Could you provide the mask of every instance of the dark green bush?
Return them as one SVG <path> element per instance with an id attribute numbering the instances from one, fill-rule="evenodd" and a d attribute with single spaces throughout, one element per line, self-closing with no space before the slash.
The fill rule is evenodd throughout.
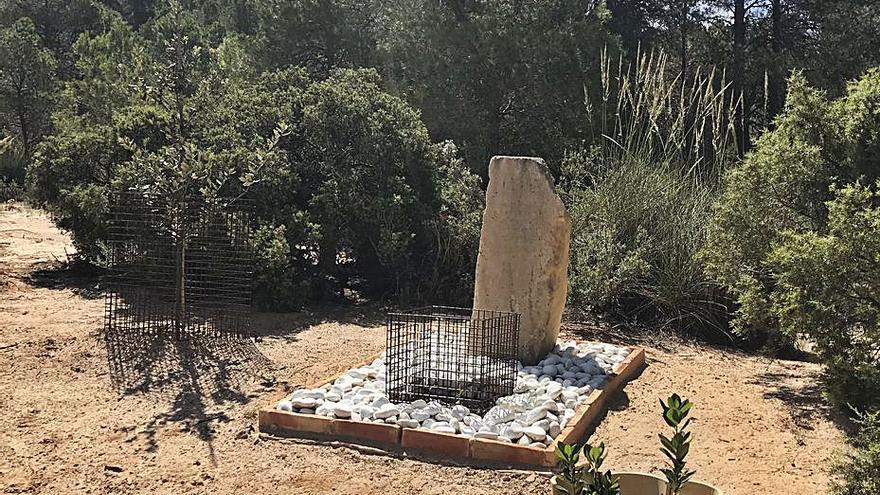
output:
<path id="1" fill-rule="evenodd" d="M 571 245 L 570 300 L 576 306 L 592 305 L 599 309 L 621 309 L 629 313 L 680 321 L 684 323 L 713 322 L 718 309 L 710 299 L 711 284 L 704 277 L 695 255 L 701 247 L 712 198 L 706 189 L 695 185 L 677 171 L 663 166 L 645 164 L 637 161 L 628 161 L 592 176 L 593 187 L 571 191 L 569 199 L 573 228 Z"/>
<path id="2" fill-rule="evenodd" d="M 724 190 L 715 208 L 707 246 L 703 251 L 708 273 L 717 280 L 737 299 L 735 326 L 739 332 L 769 341 L 790 341 L 793 336 L 785 331 L 780 321 L 779 274 L 771 256 L 777 246 L 798 235 L 822 235 L 828 232 L 828 201 L 832 200 L 833 186 L 846 184 L 865 176 L 870 183 L 878 172 L 878 136 L 876 132 L 877 108 L 880 97 L 880 70 L 874 70 L 851 85 L 845 98 L 829 102 L 822 92 L 809 88 L 801 75 L 794 75 L 790 81 L 785 111 L 776 119 L 776 129 L 763 135 L 741 166 L 731 170 L 725 179 Z M 789 330 L 796 331 L 793 325 L 787 325 Z"/>
<path id="3" fill-rule="evenodd" d="M 864 413 L 857 415 L 856 421 L 859 426 L 858 433 L 849 438 L 848 442 L 852 450 L 843 455 L 832 467 L 831 472 L 834 478 L 831 485 L 833 495 L 880 495 L 880 411 L 872 413 Z"/>
<path id="4" fill-rule="evenodd" d="M 382 90 L 375 70 L 334 70 L 324 79 L 316 79 L 297 67 L 254 75 L 243 65 L 224 62 L 237 57 L 235 43 L 224 44 L 223 50 L 207 51 L 183 12 L 174 18 L 159 18 L 144 37 L 110 18 L 107 32 L 82 37 L 74 46 L 83 77 L 69 82 L 54 117 L 57 130 L 39 146 L 28 178 L 36 200 L 51 209 L 60 226 L 70 231 L 80 254 L 99 261 L 101 257 L 110 195 L 117 190 L 135 188 L 173 199 L 184 189 L 207 196 L 244 194 L 256 201 L 256 301 L 264 307 L 294 308 L 309 298 L 339 297 L 345 287 L 355 288 L 374 298 L 422 299 L 437 298 L 443 302 L 466 302 L 470 296 L 482 201 L 479 179 L 469 172 L 450 143 L 433 144 L 416 110 Z M 119 70 L 120 64 L 130 64 L 129 70 Z"/>
<path id="5" fill-rule="evenodd" d="M 759 138 L 755 151 L 726 177 L 724 191 L 715 208 L 708 243 L 703 253 L 709 273 L 727 288 L 737 300 L 735 327 L 742 333 L 759 336 L 770 342 L 790 342 L 803 335 L 815 343 L 817 352 L 829 366 L 831 396 L 839 406 L 852 399 L 864 405 L 880 399 L 877 367 L 880 362 L 880 333 L 878 329 L 880 290 L 880 253 L 876 241 L 880 232 L 877 193 L 873 183 L 880 169 L 880 136 L 877 132 L 880 97 L 880 70 L 873 70 L 849 86 L 846 97 L 829 102 L 821 92 L 809 88 L 801 76 L 792 77 L 785 112 L 776 120 L 776 129 Z"/>
<path id="6" fill-rule="evenodd" d="M 880 401 L 880 289 L 880 209 L 880 197 L 875 188 L 852 185 L 836 191 L 834 200 L 827 202 L 827 228 L 822 232 L 786 233 L 774 246 L 767 260 L 776 277 L 776 286 L 770 298 L 770 312 L 779 322 L 781 330 L 790 335 L 804 335 L 814 342 L 819 354 L 829 366 L 830 397 L 838 404 L 849 404 L 862 408 L 876 406 Z"/>
<path id="7" fill-rule="evenodd" d="M 15 139 L 11 136 L 0 137 L 0 201 L 6 201 L 12 199 L 23 199 L 24 193 L 24 185 L 26 170 L 26 159 L 20 147 L 16 146 Z"/>

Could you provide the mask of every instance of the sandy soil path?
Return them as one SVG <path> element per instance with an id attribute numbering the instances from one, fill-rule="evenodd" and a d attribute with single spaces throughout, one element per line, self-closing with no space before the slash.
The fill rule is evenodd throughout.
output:
<path id="1" fill-rule="evenodd" d="M 452 494 L 546 493 L 545 474 L 484 469 L 368 454 L 344 447 L 267 439 L 255 431 L 256 411 L 282 391 L 340 371 L 384 347 L 380 315 L 373 310 L 354 308 L 320 308 L 300 314 L 257 314 L 258 341 L 201 339 L 184 344 L 106 336 L 101 330 L 103 299 L 92 277 L 42 271 L 74 249 L 43 213 L 16 205 L 0 207 L 0 416 L 0 488 L 7 493 L 125 493 Z M 823 493 L 825 484 L 818 459 L 840 444 L 841 434 L 822 407 L 816 382 L 820 370 L 813 364 L 771 361 L 694 345 L 650 346 L 650 365 L 639 380 L 629 385 L 591 440 L 603 440 L 611 447 L 610 468 L 647 470 L 661 461 L 656 444 L 657 398 L 675 390 L 697 401 L 693 463 L 699 478 L 713 482 L 729 494 Z M 590 336 L 596 329 L 571 327 L 569 333 Z"/>

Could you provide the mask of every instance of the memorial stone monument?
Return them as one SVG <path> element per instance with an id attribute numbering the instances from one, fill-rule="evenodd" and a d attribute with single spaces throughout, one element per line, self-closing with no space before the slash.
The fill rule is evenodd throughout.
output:
<path id="1" fill-rule="evenodd" d="M 570 218 L 561 200 L 554 190 L 553 180 L 542 158 L 497 156 L 491 159 L 475 281 L 474 308 L 515 312 L 520 314 L 518 358 L 525 364 L 534 364 L 552 350 L 556 342 L 567 293 L 567 274 L 571 225 Z"/>

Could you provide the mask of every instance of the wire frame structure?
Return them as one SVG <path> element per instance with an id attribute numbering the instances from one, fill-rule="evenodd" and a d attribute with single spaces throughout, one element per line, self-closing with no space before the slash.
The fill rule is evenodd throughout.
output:
<path id="1" fill-rule="evenodd" d="M 250 220 L 253 204 L 240 198 L 232 204 L 191 196 L 175 202 L 156 195 L 126 192 L 118 195 L 112 200 L 108 236 L 108 255 L 109 267 L 106 279 L 105 316 L 105 331 L 114 334 L 165 335 L 180 338 L 190 334 L 249 336 L 254 261 L 250 239 Z"/>
<path id="2" fill-rule="evenodd" d="M 408 311 L 388 314 L 386 342 L 386 392 L 391 402 L 410 402 L 417 399 L 434 400 L 449 404 L 461 404 L 476 412 L 484 412 L 494 406 L 496 398 L 512 394 L 515 386 L 520 315 L 506 312 L 438 306 L 432 306 Z"/>

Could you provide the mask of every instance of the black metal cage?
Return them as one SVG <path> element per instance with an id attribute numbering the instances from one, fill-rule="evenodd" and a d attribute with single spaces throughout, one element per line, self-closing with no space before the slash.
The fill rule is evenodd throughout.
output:
<path id="1" fill-rule="evenodd" d="M 439 306 L 432 306 L 408 311 L 388 314 L 386 344 L 386 392 L 391 402 L 410 402 L 417 399 L 434 400 L 449 404 L 461 404 L 476 412 L 484 412 L 493 406 L 497 398 L 512 393 L 515 384 L 520 315 L 515 313 Z"/>
<path id="2" fill-rule="evenodd" d="M 240 198 L 232 203 L 222 200 L 209 200 L 196 196 L 185 197 L 179 201 L 160 196 L 127 191 L 112 199 L 108 235 L 108 257 L 109 267 L 106 278 L 105 329 L 110 333 L 166 334 L 180 337 L 189 334 L 212 335 L 248 335 L 250 330 L 253 257 L 250 241 L 250 214 L 253 204 Z"/>

